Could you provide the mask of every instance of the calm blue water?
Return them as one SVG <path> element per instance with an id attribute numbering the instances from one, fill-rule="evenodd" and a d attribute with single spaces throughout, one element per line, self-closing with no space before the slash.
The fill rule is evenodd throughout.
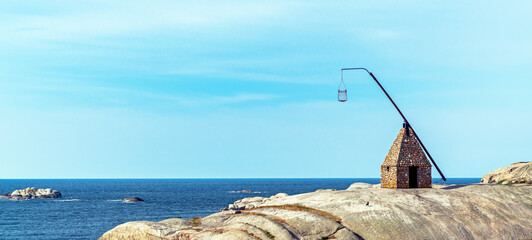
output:
<path id="1" fill-rule="evenodd" d="M 190 218 L 209 215 L 241 198 L 257 196 L 268 197 L 277 193 L 282 192 L 292 195 L 328 188 L 337 189 L 345 189 L 355 182 L 379 183 L 380 179 L 376 178 L 364 179 L 356 179 L 148 179 L 54 180 L 0 180 L 0 193 L 10 192 L 16 189 L 23 189 L 27 187 L 50 188 L 58 190 L 63 194 L 63 198 L 57 199 L 39 199 L 24 201 L 0 200 L 0 239 L 96 239 L 105 232 L 124 222 L 145 220 L 156 221 L 177 217 Z M 446 184 L 457 184 L 478 183 L 481 178 L 455 178 L 447 180 Z M 144 199 L 146 203 L 125 203 L 118 200 L 131 196 L 138 196 Z M 255 193 L 234 193 L 243 189 L 255 191 Z"/>

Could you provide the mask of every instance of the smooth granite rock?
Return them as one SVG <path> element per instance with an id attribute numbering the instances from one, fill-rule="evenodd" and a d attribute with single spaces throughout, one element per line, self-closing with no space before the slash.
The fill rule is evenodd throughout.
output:
<path id="1" fill-rule="evenodd" d="M 481 179 L 481 183 L 488 183 L 507 184 L 511 184 L 532 185 L 532 162 L 518 162 L 510 165 L 506 167 L 495 170 L 486 175 Z"/>

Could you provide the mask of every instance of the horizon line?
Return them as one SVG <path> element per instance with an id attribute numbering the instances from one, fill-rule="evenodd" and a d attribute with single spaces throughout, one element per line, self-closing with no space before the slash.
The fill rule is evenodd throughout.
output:
<path id="1" fill-rule="evenodd" d="M 228 178 L 223 177 L 217 178 L 163 178 L 165 177 L 157 178 L 129 178 L 124 178 L 6 178 L 4 179 L 0 178 L 0 182 L 2 180 L 151 180 L 149 179 L 158 180 L 163 180 L 167 179 L 168 180 L 172 179 L 179 180 L 220 180 L 229 179 L 231 180 L 240 179 L 244 180 L 249 179 L 380 179 L 380 177 L 361 177 L 357 178 L 347 177 L 336 177 L 338 178 L 330 177 L 318 177 L 314 178 L 306 177 L 301 178 L 295 177 L 281 177 L 275 178 L 271 177 L 257 178 Z M 462 179 L 466 178 L 470 179 L 474 179 L 476 178 L 481 179 L 481 177 L 449 177 L 446 179 Z M 442 180 L 442 178 L 432 178 L 434 182 L 434 180 Z"/>

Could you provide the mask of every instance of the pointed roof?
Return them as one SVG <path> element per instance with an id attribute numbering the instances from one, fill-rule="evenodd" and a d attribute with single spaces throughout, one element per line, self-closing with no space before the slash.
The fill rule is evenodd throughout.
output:
<path id="1" fill-rule="evenodd" d="M 388 153 L 382 166 L 431 166 L 431 165 L 426 156 L 419 143 L 415 137 L 410 127 L 408 135 L 405 128 L 401 128 L 398 135 Z"/>

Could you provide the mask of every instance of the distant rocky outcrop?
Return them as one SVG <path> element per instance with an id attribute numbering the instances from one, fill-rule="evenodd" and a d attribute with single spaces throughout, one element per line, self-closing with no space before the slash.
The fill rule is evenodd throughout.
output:
<path id="1" fill-rule="evenodd" d="M 37 199 L 50 198 L 59 198 L 62 196 L 60 192 L 56 190 L 52 190 L 51 188 L 43 189 L 37 189 L 33 187 L 29 188 L 28 186 L 28 188 L 19 190 L 16 190 L 10 193 L 5 193 L 0 195 L 0 199 L 19 200 Z"/>
<path id="2" fill-rule="evenodd" d="M 144 200 L 136 196 L 132 196 L 134 197 L 130 197 L 123 199 L 124 202 L 133 203 L 140 203 L 144 202 Z"/>
<path id="3" fill-rule="evenodd" d="M 348 190 L 320 191 L 290 196 L 281 194 L 267 198 L 258 197 L 239 200 L 225 208 L 221 212 L 204 217 L 187 220 L 179 219 L 170 219 L 159 222 L 129 222 L 118 226 L 102 235 L 100 240 L 117 239 L 247 239 L 251 240 L 290 239 L 531 239 L 532 232 L 532 186 L 515 186 L 491 184 L 482 184 L 443 186 L 436 188 L 410 189 L 390 189 L 380 188 L 376 185 L 355 183 Z"/>
<path id="4" fill-rule="evenodd" d="M 240 190 L 235 192 L 239 193 L 253 193 L 253 191 L 249 190 Z"/>
<path id="5" fill-rule="evenodd" d="M 518 162 L 510 165 L 506 167 L 495 170 L 486 175 L 481 179 L 481 183 L 511 184 L 528 185 L 532 185 L 532 162 Z"/>

